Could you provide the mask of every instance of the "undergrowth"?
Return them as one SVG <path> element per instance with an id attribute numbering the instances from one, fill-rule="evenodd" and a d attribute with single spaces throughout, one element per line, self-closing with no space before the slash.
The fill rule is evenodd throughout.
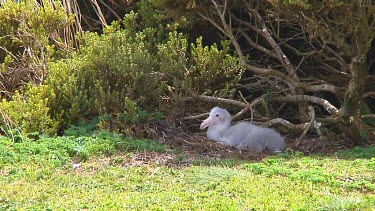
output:
<path id="1" fill-rule="evenodd" d="M 120 152 L 129 152 L 148 151 L 165 152 L 168 147 L 154 140 L 142 139 L 135 139 L 131 137 L 126 137 L 120 134 L 98 129 L 100 118 L 89 122 L 79 123 L 70 127 L 65 131 L 63 136 L 53 137 L 44 136 L 37 133 L 28 134 L 26 137 L 19 134 L 17 139 L 12 139 L 4 136 L 0 136 L 0 168 L 11 167 L 10 175 L 21 177 L 24 176 L 24 171 L 20 170 L 19 166 L 31 163 L 39 168 L 46 166 L 49 168 L 55 168 L 63 166 L 72 161 L 86 161 L 91 157 L 106 156 L 110 156 Z"/>
<path id="2" fill-rule="evenodd" d="M 181 156 L 189 156 L 177 151 L 169 151 L 168 147 L 153 140 L 136 139 L 112 132 L 98 130 L 98 119 L 88 123 L 78 124 L 67 129 L 62 137 L 47 137 L 37 134 L 22 138 L 18 141 L 5 137 L 0 138 L 0 210 L 134 210 L 296 210 L 373 210 L 375 206 L 375 166 L 374 147 L 366 148 L 356 148 L 346 151 L 340 151 L 330 156 L 315 155 L 307 156 L 300 152 L 293 153 L 289 152 L 269 157 L 257 162 L 232 158 L 228 159 L 208 158 L 190 161 L 190 166 L 180 168 L 166 167 L 159 163 L 154 163 L 139 165 L 126 165 L 133 160 L 128 158 L 139 152 L 150 151 L 174 153 Z M 72 160 L 80 162 L 81 167 L 77 169 L 72 166 Z"/>

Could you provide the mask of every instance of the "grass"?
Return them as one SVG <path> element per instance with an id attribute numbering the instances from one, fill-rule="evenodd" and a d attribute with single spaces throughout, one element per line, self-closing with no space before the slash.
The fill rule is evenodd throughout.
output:
<path id="1" fill-rule="evenodd" d="M 138 166 L 124 165 L 126 161 L 117 155 L 122 151 L 129 153 L 137 153 L 137 151 L 165 151 L 168 147 L 149 140 L 132 140 L 110 133 L 102 133 L 94 135 L 74 137 L 70 136 L 47 138 L 42 138 L 37 141 L 26 141 L 19 143 L 14 143 L 5 138 L 0 138 L 0 188 L 0 210 L 322 210 L 375 210 L 375 167 L 374 148 L 358 148 L 348 151 L 341 151 L 331 156 L 305 156 L 299 152 L 294 155 L 285 154 L 267 158 L 259 162 L 255 162 L 233 159 L 220 160 L 207 158 L 200 161 L 194 161 L 190 167 L 170 168 L 154 163 Z M 85 158 L 80 169 L 72 169 L 71 158 L 76 156 Z M 101 159 L 109 157 L 120 161 L 116 162 L 103 163 Z"/>

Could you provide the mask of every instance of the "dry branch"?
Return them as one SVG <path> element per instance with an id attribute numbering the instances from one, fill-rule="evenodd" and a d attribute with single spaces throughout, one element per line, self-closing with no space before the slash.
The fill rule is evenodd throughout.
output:
<path id="1" fill-rule="evenodd" d="M 302 133 L 305 130 L 306 126 L 309 123 L 304 123 L 296 125 L 284 119 L 280 118 L 277 118 L 270 120 L 263 124 L 263 126 L 270 127 L 272 127 L 276 125 L 280 125 L 293 131 L 298 133 Z"/>
<path id="2" fill-rule="evenodd" d="M 14 129 L 21 130 L 18 127 L 8 114 L 0 108 L 0 114 L 2 118 L 2 120 L 0 120 L 1 125 L 5 125 L 9 130 L 5 132 L 9 132 L 12 139 L 14 141 L 15 136 L 14 131 Z M 1 136 L 1 132 L 0 134 Z"/>
<path id="3" fill-rule="evenodd" d="M 258 105 L 264 101 L 264 99 L 265 98 L 262 97 L 258 98 L 254 100 L 250 103 L 249 103 L 246 101 L 247 106 L 244 108 L 239 112 L 232 117 L 233 120 L 236 120 L 237 119 L 246 113 L 250 110 L 251 114 L 251 123 L 253 120 L 253 113 L 254 115 L 253 107 L 254 107 Z"/>
<path id="4" fill-rule="evenodd" d="M 365 115 L 361 115 L 361 118 L 364 119 L 374 118 L 375 120 L 375 114 L 367 114 Z"/>
<path id="5" fill-rule="evenodd" d="M 369 97 L 375 97 L 375 92 L 367 92 L 368 93 L 365 93 L 362 95 L 362 99 Z"/>
<path id="6" fill-rule="evenodd" d="M 329 102 L 330 101 L 318 97 L 305 95 L 290 95 L 286 96 L 283 96 L 271 98 L 271 100 L 277 101 L 280 102 L 295 102 L 293 103 L 303 102 L 303 101 L 312 103 L 320 105 L 324 107 L 329 113 L 333 115 L 337 115 L 339 114 L 339 110 Z"/>
<path id="7" fill-rule="evenodd" d="M 284 119 L 277 119 L 271 120 L 266 124 L 279 124 L 291 129 L 302 133 L 301 138 L 307 135 L 309 131 L 321 123 L 324 126 L 337 124 L 343 128 L 352 128 L 342 132 L 353 140 L 358 140 L 364 118 L 374 118 L 374 114 L 359 116 L 359 103 L 361 99 L 375 96 L 372 90 L 373 75 L 369 75 L 371 65 L 369 65 L 370 48 L 375 36 L 375 5 L 370 1 L 346 3 L 340 6 L 327 7 L 327 1 L 315 1 L 311 9 L 304 9 L 301 2 L 293 6 L 284 4 L 277 1 L 239 1 L 229 8 L 227 0 L 210 0 L 211 4 L 202 3 L 202 8 L 207 8 L 206 14 L 198 13 L 201 17 L 209 22 L 230 40 L 239 58 L 240 63 L 250 74 L 244 76 L 249 78 L 262 77 L 261 82 L 252 83 L 254 80 L 241 81 L 240 88 L 255 94 L 267 92 L 271 95 L 266 99 L 268 103 L 277 102 L 284 103 L 285 107 L 279 110 L 288 116 L 290 107 L 289 102 L 298 106 L 298 118 L 303 124 L 295 125 Z M 228 103 L 244 108 L 236 115 L 240 116 L 253 109 L 245 99 L 245 103 L 225 100 L 218 98 L 214 99 L 200 96 L 200 100 Z M 316 114 L 311 104 L 315 104 L 324 108 L 330 114 L 326 116 L 325 112 Z M 342 14 L 341 9 L 354 12 L 350 15 Z M 274 78 L 280 79 L 273 84 Z M 257 106 L 256 100 L 251 103 Z M 321 132 L 316 128 L 319 136 Z M 329 19 L 325 14 L 330 14 Z"/>
<path id="8" fill-rule="evenodd" d="M 204 101 L 204 102 L 215 103 L 221 103 L 233 105 L 240 107 L 247 107 L 247 104 L 236 100 L 228 99 L 217 97 L 208 96 L 200 95 L 196 93 L 192 90 L 187 88 L 187 91 L 193 98 Z"/>
<path id="9" fill-rule="evenodd" d="M 300 139 L 303 139 L 307 134 L 313 127 L 316 120 L 315 121 L 316 116 L 315 118 L 315 112 L 313 107 L 311 106 L 309 106 L 309 114 L 311 118 L 310 122 L 307 124 L 306 125 L 305 129 L 301 136 L 300 135 Z"/>
<path id="10" fill-rule="evenodd" d="M 288 73 L 287 75 L 277 70 L 270 67 L 264 68 L 258 67 L 251 65 L 247 62 L 240 45 L 238 42 L 238 37 L 235 36 L 233 32 L 233 28 L 228 24 L 224 15 L 225 13 L 224 9 L 220 8 L 218 4 L 213 0 L 211 0 L 212 4 L 213 4 L 217 14 L 221 21 L 221 25 L 215 22 L 214 18 L 207 17 L 209 16 L 198 12 L 199 15 L 204 19 L 208 21 L 212 24 L 223 33 L 228 36 L 236 50 L 239 56 L 241 64 L 248 70 L 256 74 L 264 76 L 274 76 L 281 79 L 286 82 L 293 94 L 297 94 L 293 90 L 297 88 L 302 88 L 302 90 L 313 92 L 318 92 L 327 91 L 335 94 L 340 93 L 342 89 L 333 85 L 324 83 L 315 85 L 300 82 L 295 70 L 292 65 L 288 58 L 282 50 L 278 44 L 271 35 L 268 29 L 259 13 L 255 10 L 251 9 L 250 12 L 256 19 L 259 22 L 260 28 L 257 27 L 247 22 L 240 20 L 234 16 L 230 16 L 235 20 L 257 32 L 266 40 L 273 49 L 272 51 L 252 41 L 250 37 L 245 34 L 244 31 L 238 30 L 241 32 L 241 36 L 244 36 L 251 46 L 268 55 L 274 58 L 277 58 L 280 63 L 284 66 Z"/>

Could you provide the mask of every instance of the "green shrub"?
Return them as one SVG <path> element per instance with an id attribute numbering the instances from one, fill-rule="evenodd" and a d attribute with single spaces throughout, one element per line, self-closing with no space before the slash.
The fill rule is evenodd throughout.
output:
<path id="1" fill-rule="evenodd" d="M 167 43 L 159 45 L 160 67 L 160 71 L 174 78 L 174 83 L 173 85 L 177 93 L 185 91 L 184 88 L 189 88 L 198 92 L 210 95 L 215 95 L 224 97 L 232 94 L 241 77 L 244 70 L 240 64 L 238 58 L 229 55 L 230 46 L 229 42 L 225 41 L 221 43 L 222 50 L 215 44 L 211 46 L 203 46 L 202 42 L 202 38 L 198 38 L 195 44 L 191 44 L 190 49 L 187 40 L 183 34 L 175 32 L 171 32 Z"/>
<path id="2" fill-rule="evenodd" d="M 52 119 L 50 115 L 50 109 L 48 106 L 49 101 L 54 98 L 54 94 L 52 90 L 47 86 L 43 85 L 37 86 L 29 85 L 26 90 L 23 94 L 17 91 L 12 100 L 8 101 L 9 100 L 4 99 L 0 102 L 0 106 L 3 112 L 9 116 L 13 123 L 21 129 L 23 134 L 27 134 L 36 132 L 40 134 L 53 135 L 57 132 L 58 125 L 57 121 Z M 0 126 L 2 126 L 3 130 L 9 129 L 5 123 L 0 118 Z"/>
<path id="3" fill-rule="evenodd" d="M 47 66 L 48 62 L 55 59 L 61 58 L 70 45 L 69 40 L 65 35 L 58 32 L 73 24 L 73 16 L 67 15 L 60 1 L 44 1 L 43 3 L 36 1 L 11 1 L 3 1 L 0 6 L 0 56 L 1 68 L 0 73 L 2 77 L 1 81 L 0 96 L 1 100 L 0 129 L 0 133 L 7 135 L 11 135 L 14 139 L 18 132 L 25 134 L 30 133 L 37 133 L 51 135 L 56 133 L 59 123 L 58 118 L 51 114 L 54 113 L 49 104 L 55 101 L 55 96 L 52 90 L 48 86 L 42 85 L 48 73 Z"/>
<path id="4" fill-rule="evenodd" d="M 64 130 L 64 136 L 73 136 L 77 137 L 82 136 L 89 136 L 93 134 L 99 129 L 98 124 L 99 124 L 101 120 L 100 119 L 102 118 L 95 118 L 90 122 L 86 121 L 82 121 L 74 125 L 70 125 L 67 129 Z"/>
<path id="5" fill-rule="evenodd" d="M 28 82 L 39 83 L 43 83 L 46 73 L 46 65 L 48 61 L 59 56 L 63 52 L 56 49 L 62 49 L 66 50 L 70 43 L 64 39 L 65 34 L 59 33 L 59 31 L 64 29 L 73 23 L 73 17 L 66 14 L 64 9 L 61 3 L 56 1 L 45 2 L 41 4 L 36 1 L 13 1 L 2 1 L 0 7 L 0 46 L 2 47 L 0 51 L 0 57 L 2 77 L 2 89 L 7 88 L 0 93 L 0 97 L 5 97 L 4 93 L 13 93 L 17 89 Z M 55 45 L 57 43 L 60 45 Z"/>
<path id="6" fill-rule="evenodd" d="M 204 94 L 216 94 L 221 96 L 230 95 L 233 91 L 241 76 L 243 70 L 240 66 L 237 58 L 228 55 L 229 43 L 222 42 L 223 51 L 217 46 L 204 47 L 200 38 L 189 50 L 187 40 L 184 35 L 176 32 L 170 34 L 169 40 L 164 44 L 158 44 L 158 54 L 154 53 L 155 40 L 150 29 L 140 32 L 133 32 L 126 29 L 120 29 L 116 23 L 106 29 L 104 34 L 86 33 L 82 38 L 82 45 L 79 51 L 73 54 L 71 58 L 49 63 L 49 74 L 46 80 L 46 85 L 52 89 L 55 94 L 54 100 L 49 103 L 53 119 L 58 119 L 63 128 L 78 120 L 89 119 L 93 116 L 106 115 L 121 117 L 119 119 L 113 118 L 124 122 L 135 121 L 139 119 L 147 119 L 142 116 L 161 108 L 162 104 L 160 96 L 166 93 L 166 83 L 171 83 L 175 93 L 172 97 L 181 96 L 187 87 Z M 170 76 L 172 80 L 162 81 L 159 73 Z M 132 19 L 134 15 L 129 14 L 128 21 Z"/>
<path id="7" fill-rule="evenodd" d="M 140 0 L 137 4 L 137 11 L 141 18 L 141 26 L 145 28 L 159 28 L 159 33 L 167 32 L 170 30 L 174 31 L 178 29 L 189 29 L 192 25 L 193 21 L 198 21 L 194 13 L 189 13 L 186 9 L 186 1 L 180 1 L 158 0 Z"/>
<path id="8" fill-rule="evenodd" d="M 14 55 L 22 51 L 28 47 L 37 53 L 43 50 L 47 45 L 52 44 L 50 40 L 56 30 L 61 29 L 67 25 L 71 24 L 73 20 L 72 17 L 67 17 L 64 9 L 61 4 L 57 3 L 51 4 L 44 4 L 43 6 L 35 1 L 7 1 L 1 3 L 0 10 L 0 35 L 1 33 L 0 41 L 5 49 Z M 0 61 L 3 62 L 7 52 L 2 51 L 1 54 Z M 54 38 L 57 38 L 55 33 Z"/>
<path id="9" fill-rule="evenodd" d="M 55 90 L 56 96 L 56 101 L 51 103 L 53 111 L 55 117 L 62 117 L 71 120 L 76 120 L 106 114 L 118 114 L 124 112 L 129 104 L 135 103 L 149 110 L 157 108 L 158 106 L 161 93 L 161 82 L 158 77 L 153 74 L 155 71 L 155 60 L 149 51 L 146 42 L 147 36 L 142 33 L 137 33 L 135 37 L 131 36 L 127 30 L 120 30 L 113 26 L 112 29 L 107 29 L 105 34 L 99 35 L 95 33 L 87 33 L 82 37 L 83 43 L 79 51 L 75 54 L 70 59 L 62 60 L 49 64 L 50 73 L 47 79 L 46 84 L 50 86 Z"/>
<path id="10" fill-rule="evenodd" d="M 153 121 L 161 117 L 157 111 L 171 111 L 170 105 L 166 105 L 160 96 L 169 94 L 172 100 L 176 100 L 181 96 L 186 95 L 186 88 L 190 88 L 200 93 L 225 97 L 232 94 L 236 85 L 241 77 L 243 71 L 237 58 L 229 55 L 229 42 L 223 42 L 220 47 L 216 45 L 208 46 L 203 46 L 201 37 L 196 42 L 190 46 L 185 35 L 175 32 L 170 33 L 168 40 L 161 40 L 158 31 L 167 29 L 151 28 L 139 29 L 134 27 L 138 19 L 137 13 L 128 13 L 122 22 L 126 29 L 121 29 L 119 21 L 114 23 L 105 29 L 103 34 L 88 32 L 81 35 L 81 44 L 79 49 L 67 58 L 53 61 L 45 60 L 47 67 L 43 80 L 43 86 L 30 86 L 23 92 L 19 91 L 11 100 L 1 102 L 9 115 L 24 133 L 54 134 L 58 130 L 64 129 L 73 124 L 85 120 L 90 120 L 94 117 L 108 115 L 108 119 L 102 119 L 103 125 L 107 120 L 117 123 L 133 124 L 144 121 Z M 47 38 L 45 45 L 49 45 L 48 41 L 49 33 L 38 28 L 36 19 L 29 27 L 33 31 L 35 26 L 35 33 L 39 31 Z M 61 25 L 51 27 L 50 33 Z M 47 23 L 40 20 L 40 24 L 47 27 Z M 64 18 L 59 12 L 58 18 Z M 53 45 L 49 48 L 53 53 Z M 41 13 L 41 17 L 48 14 Z M 53 10 L 47 10 L 53 14 Z"/>

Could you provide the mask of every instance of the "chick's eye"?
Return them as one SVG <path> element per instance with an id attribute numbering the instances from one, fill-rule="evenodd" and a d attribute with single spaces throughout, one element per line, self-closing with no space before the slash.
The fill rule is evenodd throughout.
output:
<path id="1" fill-rule="evenodd" d="M 219 117 L 219 114 L 216 114 L 216 117 Z"/>

